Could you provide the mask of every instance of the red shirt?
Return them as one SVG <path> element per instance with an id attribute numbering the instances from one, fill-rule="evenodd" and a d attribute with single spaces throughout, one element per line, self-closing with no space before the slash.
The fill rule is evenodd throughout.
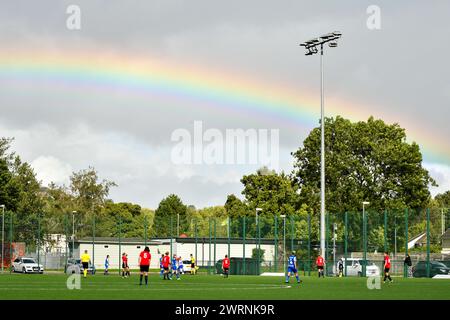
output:
<path id="1" fill-rule="evenodd" d="M 144 251 L 143 250 L 140 254 L 140 265 L 145 266 L 149 266 L 150 264 L 151 256 L 150 252 Z"/>
<path id="2" fill-rule="evenodd" d="M 168 268 L 170 263 L 170 257 L 166 255 L 167 256 L 164 256 L 162 260 L 162 264 L 164 268 Z"/>
<path id="3" fill-rule="evenodd" d="M 324 261 L 322 257 L 318 257 L 316 261 L 317 266 L 321 266 L 322 268 L 324 265 Z"/>
<path id="4" fill-rule="evenodd" d="M 230 262 L 229 258 L 224 258 L 222 264 L 223 268 L 229 268 L 230 264 Z"/>
<path id="5" fill-rule="evenodd" d="M 385 256 L 384 258 L 385 268 L 390 268 L 391 266 L 390 258 L 389 256 Z"/>
<path id="6" fill-rule="evenodd" d="M 125 256 L 122 256 L 122 259 L 123 263 L 127 263 L 128 259 L 127 256 L 123 255 Z"/>

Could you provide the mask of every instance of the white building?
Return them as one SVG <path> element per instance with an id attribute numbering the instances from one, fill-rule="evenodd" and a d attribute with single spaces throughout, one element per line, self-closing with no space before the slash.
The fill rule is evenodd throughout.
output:
<path id="1" fill-rule="evenodd" d="M 190 253 L 196 258 L 197 266 L 207 266 L 209 261 L 211 261 L 211 266 L 228 254 L 228 245 L 230 248 L 230 257 L 239 258 L 244 258 L 244 242 L 240 239 L 231 239 L 229 244 L 226 238 L 216 239 L 215 246 L 213 242 L 209 243 L 209 238 L 200 238 L 196 240 L 192 238 L 177 238 L 173 239 L 154 239 L 146 241 L 152 256 L 150 268 L 159 268 L 159 257 L 166 252 L 181 256 L 183 260 L 190 260 Z M 82 253 L 87 250 L 97 269 L 103 269 L 106 256 L 110 255 L 110 268 L 118 268 L 121 264 L 121 254 L 127 253 L 129 266 L 133 269 L 138 268 L 138 260 L 139 254 L 145 247 L 143 239 L 121 239 L 120 246 L 118 238 L 96 238 L 94 245 L 91 238 L 83 238 L 75 241 L 75 245 L 74 256 L 79 258 Z M 261 239 L 260 246 L 264 253 L 264 260 L 273 260 L 275 248 L 273 240 L 265 240 Z M 245 247 L 245 258 L 251 258 L 253 249 L 258 247 L 255 239 L 246 240 Z"/>
<path id="2" fill-rule="evenodd" d="M 62 234 L 47 234 L 44 238 L 42 244 L 42 251 L 47 254 L 56 254 L 60 255 L 66 253 L 66 235 Z"/>

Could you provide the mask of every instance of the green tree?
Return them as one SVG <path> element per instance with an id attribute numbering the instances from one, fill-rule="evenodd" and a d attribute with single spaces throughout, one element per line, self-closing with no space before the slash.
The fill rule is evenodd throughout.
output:
<path id="1" fill-rule="evenodd" d="M 180 233 L 188 232 L 189 226 L 189 222 L 187 218 L 187 208 L 180 199 L 177 195 L 171 194 L 160 202 L 158 207 L 155 212 L 153 233 L 155 237 L 161 237 L 176 236 L 177 222 L 177 218 L 179 218 Z"/>
<path id="2" fill-rule="evenodd" d="M 74 202 L 77 214 L 77 220 L 81 227 L 80 231 L 78 235 L 80 237 L 92 234 L 91 232 L 94 214 L 99 214 L 107 199 L 111 187 L 117 186 L 113 181 L 105 180 L 106 179 L 100 180 L 98 173 L 94 168 L 90 167 L 87 169 L 81 170 L 77 172 L 74 172 L 70 178 L 71 183 L 69 189 Z M 96 221 L 98 220 L 96 216 Z"/>
<path id="3" fill-rule="evenodd" d="M 386 208 L 390 209 L 407 207 L 416 208 L 425 207 L 430 199 L 428 184 L 436 185 L 434 181 L 422 166 L 422 157 L 419 146 L 415 142 L 407 143 L 405 130 L 397 124 L 389 125 L 380 120 L 370 117 L 367 122 L 360 121 L 355 123 L 338 116 L 337 118 L 325 118 L 325 129 L 326 187 L 327 211 L 334 212 L 342 212 L 360 209 L 362 201 L 370 201 L 372 209 L 380 211 Z M 303 146 L 293 153 L 295 159 L 293 177 L 301 188 L 301 200 L 313 207 L 315 211 L 319 211 L 320 191 L 320 128 L 314 128 L 304 142 Z"/>

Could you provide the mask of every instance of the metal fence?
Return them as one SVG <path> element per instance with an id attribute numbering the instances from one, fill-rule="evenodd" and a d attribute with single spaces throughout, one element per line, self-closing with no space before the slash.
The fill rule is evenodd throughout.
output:
<path id="1" fill-rule="evenodd" d="M 272 272 L 285 272 L 287 258 L 292 251 L 297 255 L 299 271 L 306 275 L 314 274 L 316 270 L 315 261 L 320 249 L 319 236 L 319 216 L 315 214 L 282 215 L 257 213 L 251 216 L 233 217 L 170 216 L 163 218 L 156 218 L 151 221 L 148 217 L 135 218 L 118 215 L 107 219 L 101 215 L 81 216 L 72 213 L 50 218 L 38 215 L 32 223 L 32 231 L 28 230 L 27 238 L 23 238 L 24 230 L 15 229 L 14 213 L 5 214 L 3 240 L 8 243 L 26 241 L 27 253 L 34 257 L 48 269 L 60 270 L 64 268 L 68 257 L 75 255 L 76 243 L 81 239 L 89 237 L 93 248 L 99 237 L 115 239 L 119 247 L 129 238 L 140 238 L 143 246 L 155 239 L 169 239 L 171 256 L 174 242 L 189 239 L 194 246 L 192 252 L 199 263 L 199 245 L 207 243 L 208 258 L 202 255 L 201 263 L 204 270 L 211 274 L 216 273 L 216 264 L 223 256 L 216 255 L 216 246 L 219 242 L 227 245 L 226 253 L 232 258 L 241 258 L 239 274 L 257 273 Z M 389 252 L 393 261 L 392 274 L 408 277 L 408 269 L 403 262 L 406 254 L 410 254 L 414 265 L 424 261 L 426 268 L 426 276 L 432 276 L 431 261 L 444 261 L 450 259 L 448 255 L 440 254 L 442 247 L 442 233 L 450 228 L 450 210 L 441 208 L 423 209 L 406 209 L 400 210 L 385 210 L 381 212 L 371 210 L 337 213 L 326 213 L 326 274 L 331 275 L 336 274 L 336 264 L 339 259 L 343 259 L 346 266 L 345 270 L 347 275 L 357 269 L 361 276 L 367 275 L 367 269 L 372 263 L 382 270 L 383 252 Z M 7 246 L 2 255 L 3 266 L 9 266 L 10 257 L 14 257 L 12 246 Z M 232 247 L 242 246 L 241 253 L 236 256 L 232 255 Z M 270 249 L 263 253 L 262 248 L 270 245 Z M 357 262 L 358 266 L 354 268 L 353 261 Z"/>

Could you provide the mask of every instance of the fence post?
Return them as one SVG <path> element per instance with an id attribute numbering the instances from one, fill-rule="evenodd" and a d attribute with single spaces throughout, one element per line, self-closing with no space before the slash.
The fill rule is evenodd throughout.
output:
<path id="1" fill-rule="evenodd" d="M 311 217 L 309 212 L 308 214 L 308 276 L 312 275 L 311 274 Z"/>
<path id="2" fill-rule="evenodd" d="M 65 233 L 66 243 L 65 256 L 64 271 L 66 274 L 67 269 L 68 251 L 68 243 L 69 237 L 68 239 L 69 232 L 68 221 L 68 217 L 67 212 L 64 216 L 64 223 L 65 229 L 64 227 Z"/>
<path id="3" fill-rule="evenodd" d="M 148 246 L 147 245 L 147 217 L 148 216 L 144 215 L 144 247 Z"/>
<path id="4" fill-rule="evenodd" d="M 275 246 L 274 259 L 274 267 L 276 273 L 278 269 L 277 257 L 278 259 L 278 226 L 277 215 L 275 215 L 274 218 L 274 222 L 275 226 L 274 231 L 274 242 Z"/>
<path id="5" fill-rule="evenodd" d="M 197 225 L 197 219 L 195 218 L 194 228 L 195 228 L 194 232 L 195 236 L 195 261 L 198 266 L 198 250 L 197 246 L 198 242 Z M 195 271 L 194 269 L 194 273 L 195 275 Z"/>
<path id="6" fill-rule="evenodd" d="M 405 259 L 408 254 L 408 208 L 405 208 Z M 404 278 L 407 278 L 408 276 L 408 267 L 405 263 L 404 265 Z"/>
<path id="7" fill-rule="evenodd" d="M 257 270 L 259 276 L 260 273 L 261 263 L 261 245 L 260 222 L 261 217 L 258 217 L 257 225 L 258 231 L 258 266 Z"/>
<path id="8" fill-rule="evenodd" d="M 362 273 L 363 277 L 366 277 L 367 261 L 367 215 L 365 212 L 363 215 L 363 239 L 364 253 L 363 251 L 364 258 L 363 256 L 364 263 L 362 267 Z"/>
<path id="9" fill-rule="evenodd" d="M 209 247 L 208 264 L 208 274 L 211 274 L 211 240 L 212 236 L 211 223 L 211 218 L 210 216 L 208 220 L 209 224 Z"/>
<path id="10" fill-rule="evenodd" d="M 345 267 L 344 272 L 345 278 L 347 275 L 347 266 L 348 248 L 348 213 L 346 210 L 344 220 L 344 258 L 345 256 L 344 265 Z"/>
<path id="11" fill-rule="evenodd" d="M 387 211 L 385 208 L 384 213 L 384 252 L 387 252 L 388 251 L 387 242 Z"/>
<path id="12" fill-rule="evenodd" d="M 11 259 L 10 264 L 11 268 L 10 269 L 12 272 L 12 251 L 13 233 L 13 213 L 14 212 L 10 211 L 10 261 Z"/>
<path id="13" fill-rule="evenodd" d="M 119 269 L 118 267 L 119 272 L 119 276 L 120 276 L 121 270 L 121 260 L 122 256 L 121 251 L 121 230 L 122 218 L 120 213 L 119 216 Z"/>
<path id="14" fill-rule="evenodd" d="M 291 251 L 294 251 L 294 216 L 292 215 L 290 216 L 291 228 Z"/>
<path id="15" fill-rule="evenodd" d="M 216 218 L 214 218 L 214 261 L 213 259 L 214 268 L 215 270 L 216 258 L 216 239 L 217 241 L 216 234 Z"/>
<path id="16" fill-rule="evenodd" d="M 38 246 L 37 251 L 38 255 L 37 260 L 39 266 L 40 263 L 40 245 L 41 247 L 40 235 L 41 231 L 40 230 L 40 213 L 38 213 Z M 2 254 L 2 260 L 3 258 L 3 252 Z"/>
<path id="17" fill-rule="evenodd" d="M 170 219 L 170 230 L 169 228 L 170 232 L 170 257 L 172 260 L 173 254 L 173 217 L 171 214 Z"/>
<path id="18" fill-rule="evenodd" d="M 427 277 L 430 277 L 430 212 L 429 208 L 426 209 L 427 219 L 426 227 L 427 239 L 427 262 L 426 269 Z"/>
<path id="19" fill-rule="evenodd" d="M 228 233 L 227 231 L 228 235 L 228 256 L 230 259 L 230 253 L 231 239 L 230 241 L 231 233 L 231 219 L 232 218 L 228 217 Z"/>
<path id="20" fill-rule="evenodd" d="M 325 222 L 326 228 L 325 247 L 325 270 L 324 269 L 325 273 L 328 277 L 329 259 L 329 229 L 330 217 L 328 212 L 325 212 Z"/>
<path id="21" fill-rule="evenodd" d="M 247 274 L 246 273 L 246 254 L 245 250 L 246 234 L 246 218 L 247 217 L 243 216 L 243 275 Z"/>
<path id="22" fill-rule="evenodd" d="M 95 230 L 96 216 L 94 210 L 93 212 L 93 216 L 92 237 L 92 263 L 94 267 L 95 265 Z"/>

